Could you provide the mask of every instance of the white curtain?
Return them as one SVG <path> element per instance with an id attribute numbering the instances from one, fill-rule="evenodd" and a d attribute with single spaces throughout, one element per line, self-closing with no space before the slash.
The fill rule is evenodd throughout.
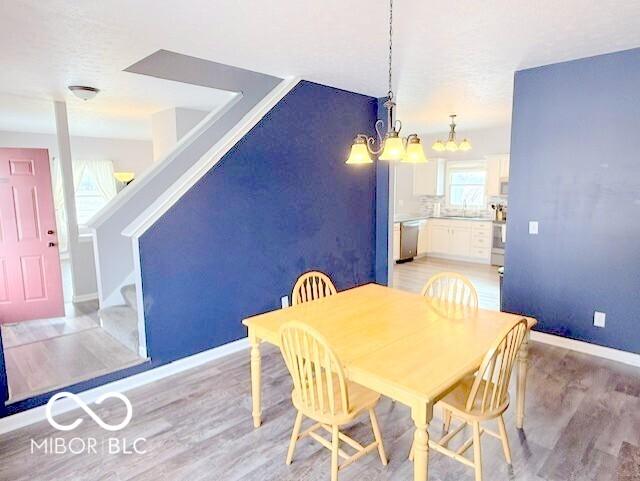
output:
<path id="1" fill-rule="evenodd" d="M 116 183 L 113 173 L 113 163 L 109 160 L 73 160 L 73 177 L 74 189 L 76 190 L 85 174 L 90 175 L 93 182 L 107 202 L 111 200 L 117 194 Z M 51 163 L 52 186 L 58 235 L 57 235 L 60 252 L 64 253 L 68 251 L 68 247 L 69 241 L 68 236 L 67 219 L 62 176 L 62 172 L 59 159 L 54 157 Z"/>
<path id="2" fill-rule="evenodd" d="M 60 252 L 65 254 L 68 250 L 68 237 L 67 220 L 63 186 L 62 173 L 59 159 L 53 156 L 51 163 L 51 170 L 53 197 L 57 228 L 57 238 Z"/>
<path id="3" fill-rule="evenodd" d="M 109 201 L 117 194 L 116 182 L 114 176 L 113 162 L 108 160 L 104 161 L 83 161 L 84 167 L 92 176 L 99 190 L 106 200 Z M 75 163 L 74 165 L 74 178 L 75 176 Z"/>

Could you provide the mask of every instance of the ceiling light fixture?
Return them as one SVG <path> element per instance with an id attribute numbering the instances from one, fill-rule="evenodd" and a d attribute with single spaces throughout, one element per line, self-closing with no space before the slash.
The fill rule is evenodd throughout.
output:
<path id="1" fill-rule="evenodd" d="M 425 155 L 420 139 L 417 134 L 411 134 L 405 139 L 400 136 L 402 125 L 401 121 L 395 119 L 395 108 L 394 95 L 392 89 L 392 51 L 393 45 L 392 41 L 393 29 L 393 0 L 390 0 L 389 23 L 388 87 L 387 99 L 384 104 L 387 111 L 387 132 L 383 135 L 382 129 L 385 123 L 380 118 L 375 125 L 377 139 L 362 133 L 357 134 L 346 162 L 348 164 L 365 164 L 374 163 L 370 155 L 379 155 L 379 160 L 398 161 L 413 163 L 424 163 L 428 161 Z M 378 147 L 375 147 L 377 141 Z"/>
<path id="2" fill-rule="evenodd" d="M 449 136 L 447 141 L 438 140 L 432 145 L 432 149 L 439 152 L 447 151 L 451 152 L 462 151 L 466 151 L 471 150 L 472 147 L 470 142 L 465 138 L 459 143 L 456 142 L 456 131 L 455 133 L 456 124 L 455 122 L 456 114 L 450 115 L 451 120 Z"/>
<path id="3" fill-rule="evenodd" d="M 96 97 L 100 90 L 96 88 L 87 86 L 72 85 L 67 88 L 77 97 L 85 101 L 90 100 Z"/>

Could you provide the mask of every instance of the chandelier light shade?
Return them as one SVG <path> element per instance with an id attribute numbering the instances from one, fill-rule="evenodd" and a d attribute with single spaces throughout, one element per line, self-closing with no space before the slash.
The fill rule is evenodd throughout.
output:
<path id="1" fill-rule="evenodd" d="M 444 152 L 446 149 L 444 142 L 442 140 L 438 140 L 432 144 L 432 149 L 438 152 Z"/>
<path id="2" fill-rule="evenodd" d="M 354 142 L 351 148 L 350 154 L 345 164 L 368 164 L 373 163 L 367 147 L 367 143 L 366 138 L 358 137 Z"/>
<path id="3" fill-rule="evenodd" d="M 400 134 L 402 126 L 401 121 L 395 119 L 395 108 L 394 95 L 392 89 L 392 64 L 393 0 L 390 0 L 389 21 L 389 45 L 388 68 L 388 90 L 387 99 L 384 105 L 387 111 L 386 133 L 382 132 L 384 124 L 383 120 L 378 120 L 375 125 L 377 138 L 363 134 L 357 134 L 351 148 L 349 157 L 345 163 L 350 164 L 364 164 L 373 162 L 371 156 L 379 156 L 379 160 L 418 163 L 428 162 L 417 134 L 412 134 L 404 139 Z"/>
<path id="4" fill-rule="evenodd" d="M 470 143 L 466 138 L 458 145 L 459 150 L 464 151 L 468 151 L 472 148 Z"/>
<path id="5" fill-rule="evenodd" d="M 379 157 L 379 159 L 387 161 L 395 161 L 402 160 L 405 155 L 405 150 L 403 138 L 399 137 L 399 131 L 393 131 L 388 133 L 383 143 L 383 149 Z"/>
<path id="6" fill-rule="evenodd" d="M 407 140 L 407 143 L 405 155 L 402 161 L 409 163 L 426 163 L 428 160 L 425 155 L 421 142 L 417 135 L 410 135 Z"/>
<path id="7" fill-rule="evenodd" d="M 469 140 L 465 138 L 459 144 L 456 140 L 456 134 L 455 130 L 456 126 L 455 119 L 457 115 L 453 114 L 449 116 L 451 117 L 450 131 L 446 142 L 442 140 L 438 140 L 432 144 L 432 149 L 438 152 L 442 152 L 446 151 L 450 152 L 463 151 L 468 151 L 472 148 L 471 144 Z"/>

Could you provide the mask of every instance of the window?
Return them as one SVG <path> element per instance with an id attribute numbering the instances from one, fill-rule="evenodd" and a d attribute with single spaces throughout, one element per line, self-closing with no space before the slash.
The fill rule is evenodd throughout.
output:
<path id="1" fill-rule="evenodd" d="M 111 161 L 74 161 L 74 176 L 77 219 L 79 226 L 85 226 L 91 218 L 107 204 L 116 194 L 116 190 L 115 181 L 113 177 L 113 166 Z"/>
<path id="2" fill-rule="evenodd" d="M 449 162 L 447 166 L 447 206 L 457 208 L 485 208 L 485 202 L 486 167 L 483 162 Z"/>

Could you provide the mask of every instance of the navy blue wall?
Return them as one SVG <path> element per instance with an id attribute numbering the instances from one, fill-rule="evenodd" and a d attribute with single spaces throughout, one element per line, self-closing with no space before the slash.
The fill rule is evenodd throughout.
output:
<path id="1" fill-rule="evenodd" d="M 376 282 L 382 285 L 387 285 L 389 274 L 388 270 L 389 216 L 389 185 L 390 163 L 386 161 L 377 161 L 375 166 L 376 172 L 376 264 L 375 268 Z M 383 104 L 387 101 L 387 97 L 377 99 L 377 118 L 383 121 L 383 126 L 382 131 L 386 131 L 387 115 L 387 111 Z"/>
<path id="2" fill-rule="evenodd" d="M 348 166 L 344 164 L 355 132 L 372 134 L 377 112 L 376 99 L 308 82 L 301 82 L 280 102 L 205 176 L 140 239 L 148 350 L 153 361 L 68 387 L 64 391 L 79 392 L 138 373 L 245 336 L 242 317 L 279 307 L 279 297 L 290 294 L 295 278 L 304 270 L 317 269 L 329 273 L 339 290 L 374 281 L 376 269 L 376 170 L 374 165 Z M 46 403 L 52 392 L 5 406 L 8 393 L 4 360 L 0 354 L 0 418 Z M 387 195 L 384 189 L 378 202 L 386 206 Z"/>
<path id="3" fill-rule="evenodd" d="M 511 150 L 509 215 L 504 286 L 505 310 L 536 316 L 540 322 L 538 330 L 629 351 L 640 352 L 640 167 L 638 127 L 640 123 L 640 49 L 627 51 L 517 72 L 515 78 Z M 607 323 L 604 329 L 593 327 L 593 314 L 596 309 L 607 313 Z M 528 220 L 539 220 L 539 235 L 528 235 Z"/>
<path id="4" fill-rule="evenodd" d="M 241 321 L 244 317 L 280 307 L 280 296 L 289 295 L 298 274 L 314 268 L 326 272 L 340 290 L 375 280 L 376 240 L 375 220 L 376 190 L 376 172 L 373 165 L 349 166 L 344 163 L 355 132 L 372 133 L 377 112 L 376 99 L 304 81 L 295 88 L 204 177 L 141 238 L 140 243 L 148 348 L 154 361 L 166 362 L 229 342 L 247 335 Z"/>

